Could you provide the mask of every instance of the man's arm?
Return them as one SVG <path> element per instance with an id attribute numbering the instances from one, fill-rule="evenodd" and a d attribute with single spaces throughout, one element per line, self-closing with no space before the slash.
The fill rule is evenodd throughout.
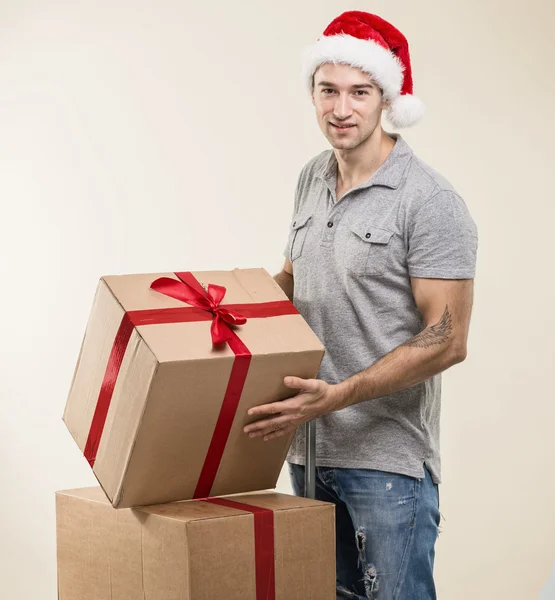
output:
<path id="1" fill-rule="evenodd" d="M 448 280 L 412 278 L 412 285 L 415 301 L 424 319 L 426 329 L 399 346 L 367 369 L 349 378 L 337 386 L 340 408 L 366 400 L 376 398 L 409 388 L 427 379 L 466 359 L 467 343 L 473 296 L 473 280 Z"/>
<path id="2" fill-rule="evenodd" d="M 278 284 L 287 296 L 292 302 L 293 298 L 294 284 L 293 270 L 293 266 L 290 260 L 286 258 L 283 268 L 281 272 L 274 276 L 274 279 Z"/>
<path id="3" fill-rule="evenodd" d="M 473 280 L 449 280 L 412 278 L 412 285 L 415 301 L 424 319 L 425 329 L 399 346 L 363 371 L 338 384 L 332 385 L 320 380 L 312 379 L 306 380 L 294 377 L 286 377 L 285 384 L 289 387 L 300 390 L 299 394 L 291 399 L 254 408 L 248 411 L 250 416 L 268 417 L 246 427 L 244 431 L 254 437 L 264 436 L 265 440 L 285 435 L 304 423 L 327 413 L 337 411 L 362 401 L 368 401 L 409 388 L 464 360 L 466 356 L 466 350 L 473 296 Z"/>

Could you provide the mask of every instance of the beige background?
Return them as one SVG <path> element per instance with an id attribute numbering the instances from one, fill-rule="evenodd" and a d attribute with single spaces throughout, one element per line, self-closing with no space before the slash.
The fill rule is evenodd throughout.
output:
<path id="1" fill-rule="evenodd" d="M 115 273 L 264 266 L 271 271 L 280 269 L 297 173 L 309 158 L 326 147 L 299 79 L 299 54 L 337 14 L 348 9 L 371 10 L 394 22 L 411 41 L 416 90 L 429 106 L 426 120 L 404 135 L 418 154 L 450 179 L 466 199 L 481 232 L 475 308 L 468 360 L 445 375 L 443 425 L 444 483 L 441 490 L 443 529 L 438 546 L 437 577 L 440 600 L 538 599 L 555 559 L 554 350 L 554 196 L 555 8 L 552 0 L 532 0 L 519 4 L 500 0 L 363 2 L 267 0 L 197 2 L 117 0 L 99 2 L 4 0 L 0 1 L 0 143 L 1 361 L 0 479 L 3 489 L 0 518 L 0 595 L 11 600 L 56 598 L 54 490 L 95 484 L 87 466 L 60 420 L 98 276 Z M 555 582 L 544 591 L 543 599 L 555 598 Z M 284 473 L 279 489 L 290 490 Z"/>

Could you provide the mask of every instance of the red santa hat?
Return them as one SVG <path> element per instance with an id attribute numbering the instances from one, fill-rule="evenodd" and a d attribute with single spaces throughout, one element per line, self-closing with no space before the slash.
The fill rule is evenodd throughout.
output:
<path id="1" fill-rule="evenodd" d="M 418 122 L 423 115 L 425 108 L 421 100 L 413 95 L 413 79 L 408 44 L 404 35 L 391 24 L 378 16 L 360 11 L 348 11 L 339 16 L 331 22 L 316 43 L 306 49 L 303 58 L 303 77 L 312 91 L 313 76 L 319 66 L 327 62 L 345 64 L 359 68 L 370 75 L 383 91 L 384 99 L 391 101 L 387 113 L 388 120 L 395 126 L 400 128 L 410 126 Z"/>

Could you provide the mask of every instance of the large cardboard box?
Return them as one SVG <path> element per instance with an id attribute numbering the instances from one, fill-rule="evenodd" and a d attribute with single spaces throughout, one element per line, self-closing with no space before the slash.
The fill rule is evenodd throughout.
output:
<path id="1" fill-rule="evenodd" d="M 122 508 L 274 488 L 293 435 L 266 441 L 248 438 L 242 428 L 254 419 L 246 415 L 250 407 L 288 398 L 295 392 L 283 385 L 284 376 L 316 377 L 324 351 L 320 342 L 272 278 L 263 268 L 229 271 L 108 276 L 100 280 L 63 417 L 68 428 L 114 507 Z M 213 344 L 212 334 L 230 336 L 229 342 Z M 161 287 L 150 289 L 155 280 Z"/>
<path id="2" fill-rule="evenodd" d="M 196 500 L 126 510 L 114 509 L 99 487 L 57 492 L 56 499 L 58 575 L 58 600 L 321 600 L 335 600 L 335 539 L 334 508 L 332 504 L 270 492 L 233 496 L 223 499 L 273 511 L 267 523 L 255 523 L 257 516 L 247 510 Z"/>

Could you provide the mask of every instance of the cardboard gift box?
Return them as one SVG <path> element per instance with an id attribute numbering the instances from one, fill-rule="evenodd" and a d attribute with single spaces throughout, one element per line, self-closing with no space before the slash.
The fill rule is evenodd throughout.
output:
<path id="1" fill-rule="evenodd" d="M 113 509 L 100 487 L 58 492 L 56 496 L 58 579 L 59 600 L 214 600 L 335 600 L 335 532 L 333 504 L 271 492 L 195 500 L 125 510 Z"/>
<path id="2" fill-rule="evenodd" d="M 321 343 L 270 275 L 263 268 L 227 271 L 106 276 L 99 283 L 63 417 L 67 426 L 113 506 L 123 508 L 271 488 L 275 486 L 293 434 L 265 442 L 261 438 L 250 439 L 242 428 L 254 420 L 246 415 L 250 407 L 288 398 L 296 393 L 282 383 L 287 374 L 308 378 L 316 377 L 324 352 Z"/>

